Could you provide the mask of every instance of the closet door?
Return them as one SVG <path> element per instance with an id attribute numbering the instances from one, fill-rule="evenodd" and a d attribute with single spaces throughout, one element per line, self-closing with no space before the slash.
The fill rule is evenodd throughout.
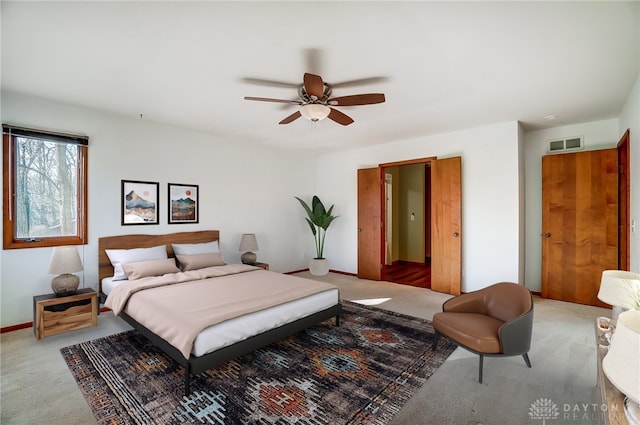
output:
<path id="1" fill-rule="evenodd" d="M 618 268 L 618 165 L 616 148 L 567 154 L 546 155 L 542 160 L 542 297 L 589 305 L 606 306 L 597 297 L 603 270 Z"/>

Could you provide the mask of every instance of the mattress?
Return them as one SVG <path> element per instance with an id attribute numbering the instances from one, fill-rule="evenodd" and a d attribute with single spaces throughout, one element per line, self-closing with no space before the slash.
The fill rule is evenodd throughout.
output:
<path id="1" fill-rule="evenodd" d="M 296 300 L 231 319 L 205 329 L 199 333 L 194 342 L 192 350 L 192 354 L 198 357 L 264 332 L 278 327 L 326 309 L 337 304 L 339 300 L 339 289 L 332 289 Z M 107 295 L 115 286 L 127 281 L 114 281 L 110 278 L 103 278 L 102 283 L 102 290 Z"/>
<path id="2" fill-rule="evenodd" d="M 200 356 L 243 340 L 271 329 L 284 325 L 328 308 L 338 303 L 338 290 L 334 289 L 316 294 L 280 305 L 232 319 L 204 329 L 195 339 L 192 352 L 196 356 Z"/>
<path id="3" fill-rule="evenodd" d="M 102 278 L 102 283 L 101 287 L 102 291 L 105 295 L 109 295 L 109 294 L 114 287 L 123 282 L 124 281 L 113 281 L 112 277 Z"/>

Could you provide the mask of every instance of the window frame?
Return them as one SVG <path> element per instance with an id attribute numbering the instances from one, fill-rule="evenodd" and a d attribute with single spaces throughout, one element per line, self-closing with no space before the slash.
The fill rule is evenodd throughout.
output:
<path id="1" fill-rule="evenodd" d="M 3 123 L 3 249 L 17 249 L 47 247 L 66 245 L 81 245 L 87 243 L 88 235 L 87 201 L 88 163 L 88 137 L 63 134 L 12 126 Z M 15 162 L 15 149 L 16 137 L 31 137 L 78 145 L 78 164 L 80 168 L 77 173 L 77 192 L 78 218 L 76 222 L 76 235 L 70 236 L 47 237 L 31 239 L 16 238 L 16 231 L 14 225 L 14 219 L 15 209 L 11 209 L 15 200 L 16 189 Z"/>

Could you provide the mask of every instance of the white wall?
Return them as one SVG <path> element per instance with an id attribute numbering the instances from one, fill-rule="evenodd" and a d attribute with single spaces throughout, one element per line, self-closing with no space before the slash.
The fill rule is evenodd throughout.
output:
<path id="1" fill-rule="evenodd" d="M 564 126 L 525 133 L 525 166 L 526 202 L 525 237 L 526 243 L 525 280 L 526 286 L 535 291 L 541 291 L 541 270 L 542 196 L 542 177 L 541 173 L 542 157 L 547 154 L 548 141 L 552 139 L 580 136 L 584 137 L 585 150 L 603 149 L 615 147 L 620 136 L 617 119 L 611 119 L 568 126 Z"/>
<path id="2" fill-rule="evenodd" d="M 630 94 L 620 117 L 618 133 L 621 135 L 628 129 L 630 129 L 630 155 L 631 159 L 630 164 L 630 218 L 635 224 L 635 232 L 631 232 L 630 245 L 630 271 L 640 272 L 640 73 Z"/>
<path id="3" fill-rule="evenodd" d="M 399 167 L 399 178 L 400 182 L 396 197 L 400 199 L 398 212 L 394 221 L 398 222 L 400 230 L 398 239 L 395 243 L 399 245 L 400 260 L 415 262 L 424 262 L 425 254 L 424 246 L 425 242 L 425 216 L 424 212 L 425 198 L 425 168 L 424 164 L 416 164 Z M 414 221 L 410 218 L 413 213 Z"/>
<path id="4" fill-rule="evenodd" d="M 60 132 L 83 133 L 89 136 L 89 244 L 80 249 L 85 268 L 80 280 L 87 287 L 97 288 L 97 239 L 102 236 L 132 233 L 166 233 L 206 229 L 220 229 L 223 255 L 227 262 L 240 262 L 238 249 L 241 233 L 256 233 L 260 249 L 257 253 L 259 261 L 268 262 L 274 271 L 288 271 L 306 268 L 309 259 L 313 257 L 313 241 L 304 218 L 303 210 L 293 196 L 310 197 L 314 192 L 315 167 L 306 154 L 264 148 L 256 145 L 249 146 L 198 133 L 151 123 L 143 119 L 116 116 L 7 92 L 2 92 L 2 122 Z M 32 321 L 32 295 L 51 292 L 50 281 L 53 276 L 46 274 L 52 248 L 4 250 L 1 259 L 1 327 Z M 160 182 L 159 225 L 121 226 L 120 209 L 121 179 Z M 167 183 L 199 184 L 200 224 L 167 224 Z"/>
<path id="5" fill-rule="evenodd" d="M 518 137 L 519 127 L 517 121 L 359 149 L 324 154 L 317 158 L 317 185 L 320 195 L 336 205 L 336 213 L 340 215 L 328 232 L 324 255 L 329 259 L 332 268 L 353 273 L 357 273 L 357 170 L 361 168 L 374 167 L 382 163 L 434 156 L 441 158 L 456 156 L 462 156 L 462 266 L 463 270 L 462 291 L 471 291 L 499 281 L 519 281 L 519 269 L 525 267 L 519 260 L 520 206 L 521 189 L 519 183 Z"/>
<path id="6" fill-rule="evenodd" d="M 547 138 L 583 135 L 588 148 L 613 147 L 626 128 L 631 128 L 631 216 L 637 227 L 631 238 L 631 270 L 640 271 L 640 181 L 634 173 L 640 165 L 640 81 L 639 77 L 619 120 L 607 120 L 523 134 L 516 121 L 354 150 L 323 154 L 310 161 L 308 153 L 281 151 L 224 140 L 212 136 L 151 123 L 143 119 L 115 116 L 11 93 L 2 92 L 2 122 L 64 132 L 86 133 L 90 137 L 89 160 L 89 243 L 82 251 L 85 267 L 82 278 L 85 286 L 95 288 L 97 284 L 97 237 L 129 233 L 165 233 L 203 229 L 220 229 L 225 260 L 239 262 L 238 244 L 241 233 L 255 232 L 259 243 L 258 260 L 270 263 L 273 270 L 286 271 L 306 268 L 308 260 L 315 255 L 313 241 L 299 205 L 292 196 L 308 198 L 317 193 L 326 204 L 335 204 L 335 214 L 340 216 L 329 229 L 325 250 L 333 270 L 357 273 L 357 169 L 376 166 L 381 163 L 424 157 L 462 156 L 463 215 L 462 232 L 463 254 L 463 291 L 471 291 L 501 280 L 523 282 L 534 291 L 540 291 L 541 156 L 545 153 Z M 0 327 L 32 321 L 32 295 L 50 292 L 51 275 L 46 274 L 51 248 L 0 251 Z M 160 181 L 160 224 L 155 226 L 120 226 L 120 179 Z M 200 184 L 200 223 L 196 225 L 166 225 L 166 184 L 170 183 Z M 526 199 L 522 185 L 522 163 L 524 153 Z M 524 263 L 522 259 L 523 233 L 526 237 Z"/>

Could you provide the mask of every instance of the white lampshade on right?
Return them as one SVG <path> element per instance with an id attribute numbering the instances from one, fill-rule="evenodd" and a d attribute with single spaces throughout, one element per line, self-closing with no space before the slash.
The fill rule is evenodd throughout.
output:
<path id="1" fill-rule="evenodd" d="M 602 274 L 601 283 L 597 298 L 602 301 L 613 306 L 612 319 L 616 321 L 616 316 L 622 311 L 632 308 L 636 309 L 640 308 L 640 282 L 640 274 L 628 271 L 616 270 L 605 270 Z"/>
<path id="2" fill-rule="evenodd" d="M 616 388 L 628 398 L 625 402 L 625 412 L 630 420 L 640 420 L 637 416 L 640 412 L 638 405 L 640 401 L 640 310 L 630 310 L 619 314 L 616 328 L 612 338 L 611 346 L 602 363 L 602 368 L 606 376 Z"/>

